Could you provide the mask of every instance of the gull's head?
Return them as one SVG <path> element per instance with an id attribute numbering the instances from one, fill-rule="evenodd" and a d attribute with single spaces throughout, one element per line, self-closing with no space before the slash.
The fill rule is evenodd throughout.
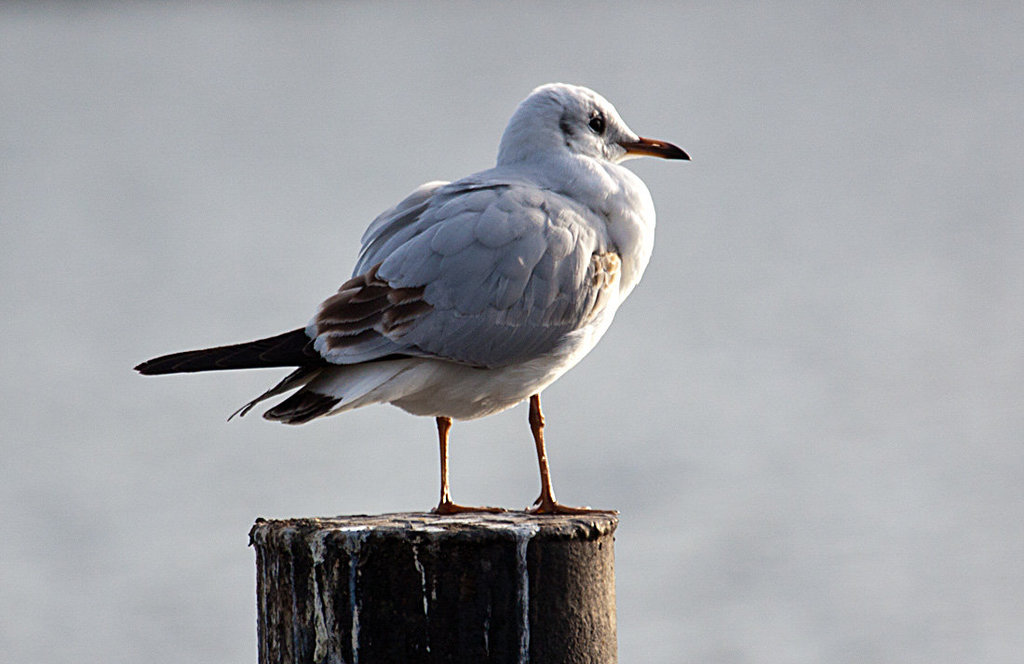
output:
<path id="1" fill-rule="evenodd" d="M 615 163 L 639 156 L 654 156 L 670 159 L 690 159 L 685 152 L 671 143 L 641 137 L 631 130 L 621 118 L 613 105 L 596 92 L 584 87 L 559 83 L 537 87 L 516 109 L 502 137 L 498 157 L 498 165 L 544 159 L 562 152 Z"/>

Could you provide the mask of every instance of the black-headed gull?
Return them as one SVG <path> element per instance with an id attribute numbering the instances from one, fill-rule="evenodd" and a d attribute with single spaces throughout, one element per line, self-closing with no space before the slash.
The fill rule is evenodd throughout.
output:
<path id="1" fill-rule="evenodd" d="M 587 87 L 553 83 L 536 88 L 516 109 L 501 139 L 496 167 L 453 182 L 428 182 L 373 221 L 365 233 L 352 278 L 323 303 L 307 326 L 280 335 L 240 344 L 177 353 L 149 360 L 135 368 L 144 375 L 264 367 L 296 367 L 279 383 L 236 412 L 243 415 L 264 399 L 296 390 L 263 416 L 293 425 L 375 403 L 391 403 L 411 413 L 436 418 L 441 454 L 441 499 L 434 512 L 494 511 L 498 508 L 462 506 L 451 501 L 448 477 L 448 438 L 452 419 L 473 419 L 505 410 L 527 399 L 541 477 L 541 495 L 529 510 L 538 513 L 586 512 L 590 509 L 562 506 L 554 498 L 544 444 L 539 393 L 586 355 L 606 331 L 617 309 L 640 280 L 653 248 L 655 212 L 648 188 L 620 163 L 636 155 L 689 160 L 685 152 L 671 143 L 640 137 L 628 128 L 610 103 Z"/>

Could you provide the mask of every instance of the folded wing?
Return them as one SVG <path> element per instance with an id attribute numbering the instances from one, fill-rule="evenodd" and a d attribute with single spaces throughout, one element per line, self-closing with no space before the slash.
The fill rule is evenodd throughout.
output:
<path id="1" fill-rule="evenodd" d="M 350 364 L 397 356 L 436 357 L 479 367 L 503 367 L 556 351 L 565 336 L 585 325 L 617 297 L 619 261 L 602 222 L 567 199 L 555 193 L 519 184 L 434 185 L 420 189 L 387 216 L 382 215 L 367 232 L 357 274 L 325 302 L 306 330 L 319 354 L 331 363 Z"/>

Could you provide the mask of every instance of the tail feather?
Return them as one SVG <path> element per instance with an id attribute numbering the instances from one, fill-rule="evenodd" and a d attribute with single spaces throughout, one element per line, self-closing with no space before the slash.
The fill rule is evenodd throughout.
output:
<path id="1" fill-rule="evenodd" d="M 287 378 L 279 387 L 288 388 L 297 386 L 300 380 L 306 383 L 300 389 L 264 413 L 264 418 L 289 424 L 301 424 L 321 416 L 338 413 L 378 402 L 387 402 L 403 394 L 409 384 L 397 379 L 418 361 L 407 358 L 402 360 L 386 361 L 332 367 L 317 371 L 316 375 L 310 375 L 307 382 L 305 375 L 289 383 Z M 277 393 L 285 391 L 274 388 Z"/>
<path id="2" fill-rule="evenodd" d="M 158 357 L 139 364 L 134 369 L 145 375 L 270 367 L 318 366 L 328 364 L 313 348 L 311 339 L 306 334 L 304 329 L 300 328 L 276 336 L 238 344 L 181 352 Z"/>
<path id="3" fill-rule="evenodd" d="M 257 405 L 265 400 L 303 386 L 318 376 L 323 369 L 319 367 L 299 367 L 274 386 L 241 407 L 229 416 L 228 422 L 236 416 L 243 417 Z"/>
<path id="4" fill-rule="evenodd" d="M 342 401 L 341 397 L 323 394 L 307 389 L 301 389 L 274 407 L 265 412 L 263 416 L 265 419 L 279 421 L 289 424 L 302 424 L 329 413 L 336 405 Z"/>

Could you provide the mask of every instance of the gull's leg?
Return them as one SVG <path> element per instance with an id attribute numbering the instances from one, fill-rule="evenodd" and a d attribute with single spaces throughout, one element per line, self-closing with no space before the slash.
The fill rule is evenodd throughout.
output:
<path id="1" fill-rule="evenodd" d="M 539 467 L 541 484 L 541 494 L 534 503 L 534 510 L 539 513 L 553 513 L 557 504 L 553 491 L 543 435 L 544 419 L 540 406 L 539 394 L 530 396 L 529 421 L 535 444 Z"/>
<path id="2" fill-rule="evenodd" d="M 539 394 L 530 396 L 529 420 L 536 447 L 541 480 L 541 494 L 531 507 L 525 511 L 537 514 L 582 514 L 602 512 L 606 513 L 610 510 L 598 510 L 582 507 L 572 507 L 563 505 L 557 502 L 553 491 L 543 434 L 544 418 L 541 411 Z"/>
<path id="3" fill-rule="evenodd" d="M 450 417 L 438 416 L 436 420 L 440 446 L 441 492 L 439 503 L 433 512 L 440 515 L 447 515 L 468 512 L 503 512 L 505 509 L 494 507 L 475 507 L 456 504 L 451 500 L 449 484 L 448 453 L 449 434 L 452 426 L 452 421 Z"/>
<path id="4" fill-rule="evenodd" d="M 452 504 L 449 485 L 449 455 L 448 451 L 449 439 L 449 435 L 452 424 L 451 418 L 447 417 L 437 417 L 436 422 L 439 436 L 440 452 L 441 493 L 438 507 L 436 511 L 440 514 L 443 506 Z"/>

